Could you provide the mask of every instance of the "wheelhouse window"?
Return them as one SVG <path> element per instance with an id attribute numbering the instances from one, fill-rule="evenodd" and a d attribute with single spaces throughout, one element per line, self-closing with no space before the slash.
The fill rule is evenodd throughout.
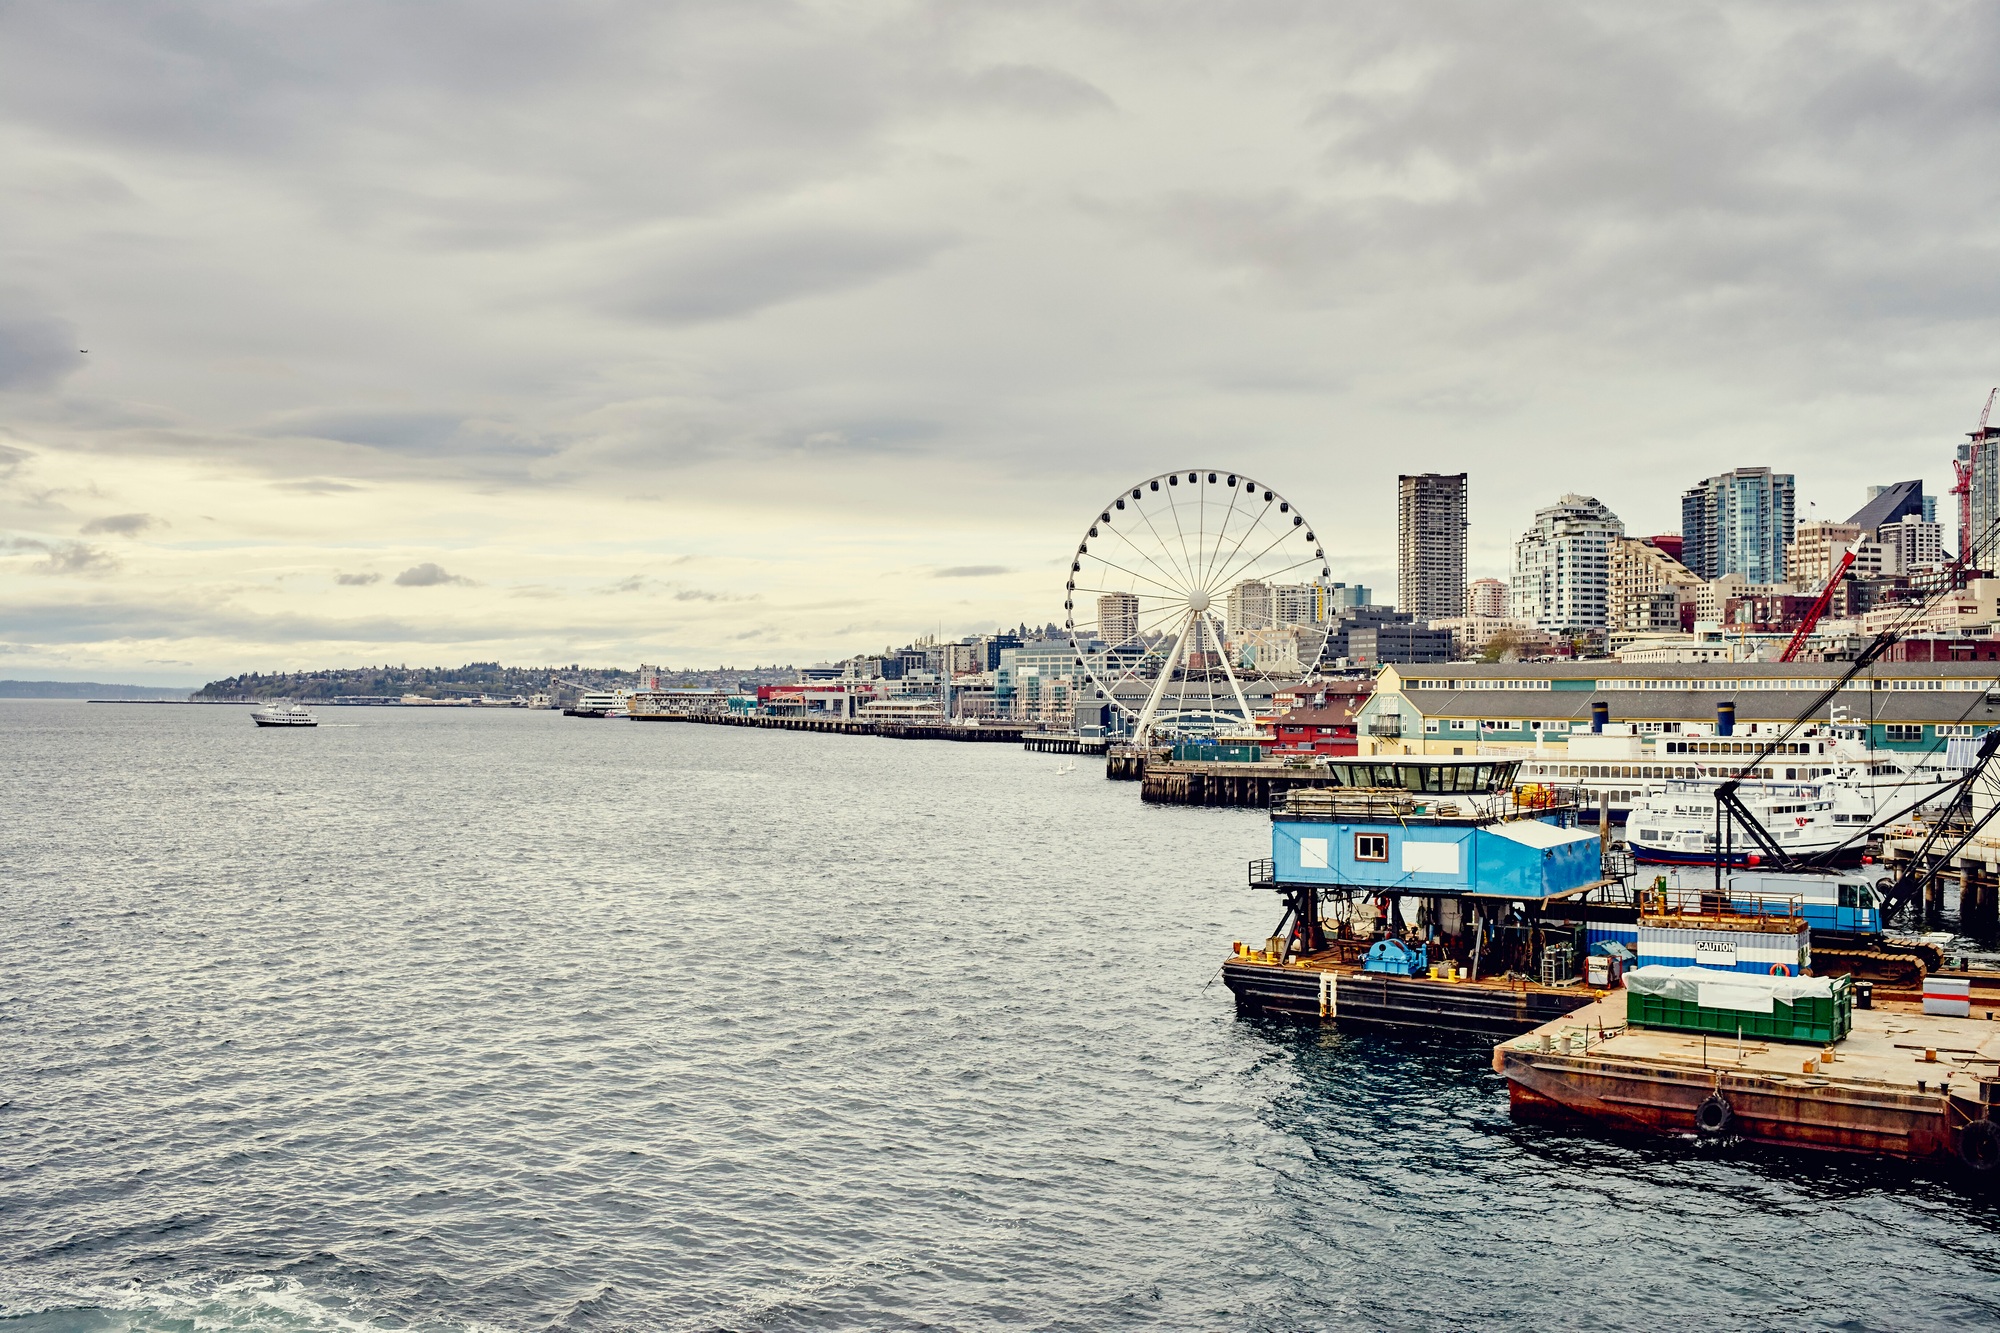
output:
<path id="1" fill-rule="evenodd" d="M 1386 862 L 1388 858 L 1388 838 L 1386 834 L 1374 833 L 1355 833 L 1354 854 L 1356 861 L 1373 862 Z"/>

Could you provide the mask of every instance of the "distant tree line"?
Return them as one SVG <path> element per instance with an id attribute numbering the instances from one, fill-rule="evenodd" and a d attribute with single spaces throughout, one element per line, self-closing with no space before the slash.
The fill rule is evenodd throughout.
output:
<path id="1" fill-rule="evenodd" d="M 330 699 L 343 696 L 401 696 L 413 694 L 434 699 L 488 694 L 505 697 L 549 692 L 554 681 L 570 682 L 591 689 L 631 688 L 637 680 L 635 672 L 577 665 L 546 667 L 505 667 L 496 662 L 477 662 L 458 667 L 373 666 L 285 673 L 248 673 L 210 682 L 194 694 L 196 698 L 257 698 Z"/>

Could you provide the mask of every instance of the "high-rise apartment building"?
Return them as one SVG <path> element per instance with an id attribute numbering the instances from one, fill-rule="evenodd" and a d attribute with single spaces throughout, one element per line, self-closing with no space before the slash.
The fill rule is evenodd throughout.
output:
<path id="1" fill-rule="evenodd" d="M 1472 580 L 1468 585 L 1465 612 L 1468 616 L 1486 618 L 1502 618 L 1508 615 L 1509 607 L 1508 586 L 1505 581 L 1489 577 Z"/>
<path id="2" fill-rule="evenodd" d="M 1877 539 L 1884 552 L 1884 573 L 1897 575 L 1911 575 L 1943 563 L 1942 526 L 1934 521 L 1927 521 L 1917 514 L 1909 514 L 1891 522 L 1883 523 L 1876 528 Z"/>
<path id="3" fill-rule="evenodd" d="M 1461 615 L 1466 601 L 1467 473 L 1403 475 L 1399 477 L 1399 527 L 1398 610 L 1413 614 L 1419 622 Z"/>
<path id="4" fill-rule="evenodd" d="M 1540 628 L 1566 632 L 1606 628 L 1609 621 L 1609 564 L 1612 545 L 1624 536 L 1622 521 L 1596 498 L 1566 494 L 1554 505 L 1537 511 L 1533 525 L 1516 544 L 1510 595 L 1514 619 L 1531 621 Z"/>
<path id="5" fill-rule="evenodd" d="M 1271 585 L 1274 624 L 1280 627 L 1291 625 L 1316 626 L 1325 624 L 1329 617 L 1329 589 L 1324 585 L 1315 583 L 1289 585 Z"/>
<path id="6" fill-rule="evenodd" d="M 1098 636 L 1111 648 L 1134 643 L 1139 637 L 1139 599 L 1134 593 L 1114 592 L 1100 595 L 1097 602 L 1098 612 Z"/>
<path id="7" fill-rule="evenodd" d="M 1231 636 L 1239 636 L 1249 631 L 1273 628 L 1274 622 L 1273 590 L 1270 584 L 1254 580 L 1246 580 L 1232 587 L 1226 597 L 1224 618 L 1226 630 Z"/>
<path id="8" fill-rule="evenodd" d="M 1754 584 L 1775 584 L 1785 581 L 1785 544 L 1792 536 L 1794 509 L 1794 477 L 1790 474 L 1776 474 L 1768 466 L 1735 469 L 1709 478 L 1686 491 L 1682 499 L 1682 563 L 1699 576 L 1711 580 L 1735 572 Z"/>

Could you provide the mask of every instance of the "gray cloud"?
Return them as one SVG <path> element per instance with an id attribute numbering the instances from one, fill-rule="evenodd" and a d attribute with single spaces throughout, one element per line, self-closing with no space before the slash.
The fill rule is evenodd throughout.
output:
<path id="1" fill-rule="evenodd" d="M 429 587 L 453 584 L 471 585 L 472 579 L 451 574 L 434 562 L 424 562 L 403 571 L 395 577 L 394 582 L 397 586 L 412 587 Z"/>
<path id="2" fill-rule="evenodd" d="M 157 526 L 162 526 L 164 521 L 149 513 L 126 513 L 106 516 L 88 521 L 79 531 L 84 535 L 106 534 L 135 537 Z"/>
<path id="3" fill-rule="evenodd" d="M 381 574 L 369 572 L 361 573 L 336 573 L 335 583 L 344 586 L 367 586 L 378 582 L 381 578 Z M 400 577 L 398 583 L 403 581 Z"/>
<path id="4" fill-rule="evenodd" d="M 811 226 L 748 234 L 731 232 L 681 247 L 672 255 L 639 263 L 619 282 L 612 304 L 627 313 L 668 323 L 689 323 L 738 317 L 780 303 L 855 287 L 925 262 L 946 244 L 940 235 Z"/>
<path id="5" fill-rule="evenodd" d="M 119 567 L 118 559 L 103 548 L 79 541 L 48 542 L 27 538 L 0 539 L 0 552 L 41 552 L 45 558 L 28 567 L 32 573 L 48 575 L 94 575 L 107 574 Z"/>
<path id="6" fill-rule="evenodd" d="M 964 565 L 941 568 L 933 572 L 931 577 L 941 579 L 980 578 L 1008 574 L 1014 572 L 1010 567 L 995 565 Z"/>
<path id="7" fill-rule="evenodd" d="M 33 311 L 18 292 L 0 291 L 0 390 L 42 389 L 51 387 L 78 368 L 87 357 L 79 352 L 76 329 L 66 321 Z"/>

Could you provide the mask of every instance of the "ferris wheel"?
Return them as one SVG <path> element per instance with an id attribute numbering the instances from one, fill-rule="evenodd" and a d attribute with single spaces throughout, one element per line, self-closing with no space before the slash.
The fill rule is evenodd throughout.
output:
<path id="1" fill-rule="evenodd" d="M 1288 499 L 1247 477 L 1216 470 L 1192 469 L 1152 477 L 1122 491 L 1103 507 L 1076 548 L 1065 593 L 1066 622 L 1078 658 L 1105 699 L 1130 721 L 1134 740 L 1218 734 L 1253 729 L 1257 702 L 1268 702 L 1272 682 L 1308 676 L 1320 661 L 1337 608 L 1331 605 L 1330 572 L 1313 527 Z"/>

